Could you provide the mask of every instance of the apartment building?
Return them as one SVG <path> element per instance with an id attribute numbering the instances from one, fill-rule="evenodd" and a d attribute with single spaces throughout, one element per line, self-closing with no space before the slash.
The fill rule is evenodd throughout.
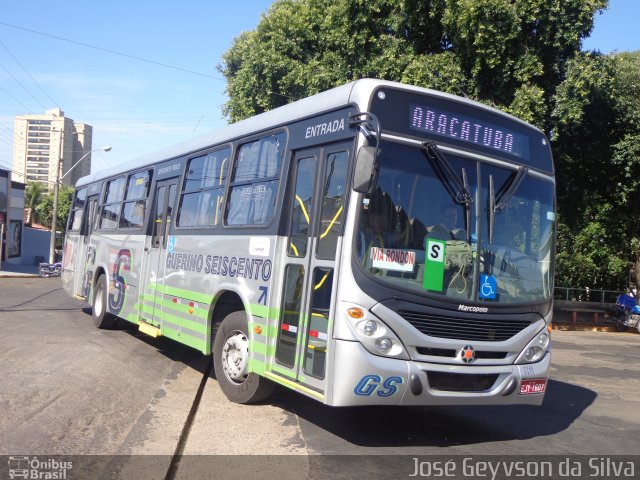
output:
<path id="1" fill-rule="evenodd" d="M 13 161 L 13 176 L 18 182 L 27 183 L 33 181 L 41 182 L 51 189 L 57 177 L 56 167 L 60 166 L 60 178 L 68 171 L 86 154 L 92 150 L 92 126 L 75 122 L 70 118 L 65 117 L 63 111 L 58 108 L 46 110 L 45 114 L 29 114 L 15 117 Z M 63 184 L 72 185 L 81 177 L 90 173 L 91 159 L 89 155 L 64 179 Z"/>

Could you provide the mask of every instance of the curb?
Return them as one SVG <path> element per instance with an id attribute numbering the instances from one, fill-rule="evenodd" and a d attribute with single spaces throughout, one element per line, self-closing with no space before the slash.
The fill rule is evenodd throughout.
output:
<path id="1" fill-rule="evenodd" d="M 552 324 L 553 330 L 564 331 L 585 331 L 602 332 L 625 333 L 640 333 L 635 329 L 630 328 L 622 332 L 618 332 L 615 326 L 609 325 L 581 325 L 575 326 L 567 324 Z"/>
<path id="2" fill-rule="evenodd" d="M 24 274 L 20 273 L 4 272 L 0 272 L 0 278 L 39 278 L 41 277 L 37 274 Z"/>

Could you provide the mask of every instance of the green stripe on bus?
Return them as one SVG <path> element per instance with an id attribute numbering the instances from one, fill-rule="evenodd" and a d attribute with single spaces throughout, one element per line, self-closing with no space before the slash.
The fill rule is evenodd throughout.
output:
<path id="1" fill-rule="evenodd" d="M 267 319 L 275 319 L 279 318 L 280 314 L 280 309 L 275 307 L 268 307 L 264 305 L 256 304 L 249 304 L 249 313 L 253 316 L 259 317 Z"/>
<path id="2" fill-rule="evenodd" d="M 202 334 L 206 335 L 209 330 L 206 325 L 205 325 L 170 314 L 165 312 L 163 316 L 163 321 L 174 325 L 181 326 Z"/>
<path id="3" fill-rule="evenodd" d="M 178 331 L 163 325 L 162 330 L 162 335 L 183 344 L 204 352 L 206 346 L 206 342 Z"/>
<path id="4" fill-rule="evenodd" d="M 296 374 L 289 370 L 276 364 L 272 364 L 274 365 L 271 365 L 270 370 L 279 374 L 291 378 L 289 379 L 294 379 Z"/>
<path id="5" fill-rule="evenodd" d="M 250 345 L 250 351 L 256 353 L 261 354 L 267 357 L 269 356 L 268 346 L 266 344 L 262 344 L 258 343 L 252 341 Z"/>
<path id="6" fill-rule="evenodd" d="M 203 303 L 210 305 L 215 297 L 213 295 L 201 293 L 169 286 L 153 283 L 149 285 L 149 288 L 163 294 L 178 297 Z"/>
<path id="7" fill-rule="evenodd" d="M 160 298 L 154 294 L 142 294 L 139 296 L 141 302 L 147 302 L 154 303 L 156 298 Z"/>
<path id="8" fill-rule="evenodd" d="M 191 315 L 202 319 L 207 321 L 208 315 L 208 309 L 193 307 L 183 304 L 179 303 L 175 303 L 165 298 L 161 302 L 162 306 L 164 307 L 165 311 L 171 311 L 183 313 L 187 315 Z M 188 310 L 192 307 L 193 311 L 191 314 Z"/>

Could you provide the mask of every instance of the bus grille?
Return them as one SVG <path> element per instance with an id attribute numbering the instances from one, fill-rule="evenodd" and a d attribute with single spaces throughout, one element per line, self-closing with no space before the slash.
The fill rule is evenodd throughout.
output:
<path id="1" fill-rule="evenodd" d="M 511 338 L 532 324 L 530 320 L 516 319 L 502 319 L 490 318 L 474 319 L 452 318 L 432 315 L 420 312 L 402 310 L 397 313 L 422 333 L 434 337 L 460 340 L 479 341 L 504 341 Z"/>
<path id="2" fill-rule="evenodd" d="M 498 374 L 462 374 L 442 372 L 427 371 L 428 382 L 432 389 L 443 391 L 468 392 L 480 392 L 488 390 L 493 386 L 498 377 Z"/>

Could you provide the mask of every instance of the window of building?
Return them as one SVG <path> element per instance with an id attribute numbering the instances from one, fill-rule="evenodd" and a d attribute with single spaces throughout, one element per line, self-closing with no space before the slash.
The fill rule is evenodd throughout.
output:
<path id="1" fill-rule="evenodd" d="M 125 201 L 122 205 L 122 210 L 119 221 L 119 228 L 142 228 L 144 224 L 144 220 L 146 215 L 146 200 L 148 195 L 150 182 L 150 175 L 148 171 L 134 173 L 130 175 L 127 182 Z"/>
<path id="2" fill-rule="evenodd" d="M 284 156 L 285 134 L 279 133 L 242 145 L 238 150 L 230 184 L 228 206 L 226 220 L 227 225 L 267 225 L 273 218 L 281 170 Z"/>
<path id="3" fill-rule="evenodd" d="M 177 226 L 182 227 L 212 227 L 220 224 L 224 191 L 231 152 L 231 148 L 225 148 L 190 160 L 188 166 L 183 186 L 177 220 Z"/>

